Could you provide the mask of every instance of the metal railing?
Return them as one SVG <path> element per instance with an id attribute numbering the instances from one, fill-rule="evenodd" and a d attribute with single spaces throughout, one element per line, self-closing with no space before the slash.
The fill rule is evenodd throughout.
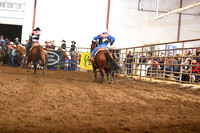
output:
<path id="1" fill-rule="evenodd" d="M 131 77 L 139 78 L 140 79 L 145 78 L 151 80 L 158 79 L 164 81 L 175 81 L 181 83 L 199 83 L 200 79 L 200 74 L 194 73 L 192 71 L 193 68 L 197 66 L 198 65 L 193 64 L 193 60 L 196 58 L 200 58 L 200 55 L 196 55 L 197 52 L 200 52 L 200 39 L 194 39 L 192 40 L 186 40 L 175 42 L 170 42 L 155 44 L 148 44 L 141 46 L 126 48 L 114 49 L 110 49 L 110 51 L 114 54 L 119 65 L 122 66 L 127 73 Z M 82 53 L 83 52 L 90 52 L 90 48 L 78 47 L 76 47 L 75 51 L 78 55 Z M 75 66 L 77 71 L 78 69 L 79 71 L 80 60 L 80 56 L 79 56 L 75 58 L 77 61 Z M 173 63 L 171 64 L 168 63 L 170 59 L 171 58 L 178 60 L 179 62 L 176 64 Z M 183 78 L 184 76 L 190 78 L 186 81 L 184 81 Z M 70 47 L 67 47 L 65 52 L 69 53 Z M 187 55 L 185 54 L 189 49 L 191 55 Z M 129 51 L 131 52 L 131 57 L 127 58 Z M 190 60 L 190 64 L 186 64 L 186 60 Z M 153 56 L 148 56 L 149 51 L 152 55 Z M 162 68 L 156 68 L 155 70 L 155 66 L 159 66 Z M 178 53 L 181 55 L 176 56 L 176 53 Z M 174 69 L 179 67 L 179 70 Z M 193 77 L 197 77 L 194 80 Z M 170 48 L 169 46 L 174 46 Z M 72 58 L 70 54 L 69 56 L 71 58 Z M 187 67 L 188 69 L 183 69 Z M 171 53 L 170 57 L 169 53 Z M 188 70 L 188 72 L 184 71 Z M 191 46 L 192 43 L 192 48 Z"/>

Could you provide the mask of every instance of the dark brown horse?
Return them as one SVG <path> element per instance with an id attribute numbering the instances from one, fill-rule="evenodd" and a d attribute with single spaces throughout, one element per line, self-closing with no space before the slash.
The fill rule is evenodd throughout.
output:
<path id="1" fill-rule="evenodd" d="M 67 56 L 66 50 L 65 50 L 60 47 L 59 47 L 57 51 L 62 51 L 64 54 L 63 60 L 65 60 L 69 59 L 68 54 Z"/>
<path id="2" fill-rule="evenodd" d="M 29 56 L 27 62 L 27 72 L 29 72 L 29 68 L 28 66 L 29 62 L 33 62 L 34 68 L 34 74 L 37 74 L 37 66 L 38 64 L 43 67 L 43 73 L 44 75 L 45 67 L 45 66 L 47 62 L 47 55 L 42 46 L 38 45 L 36 45 L 32 47 L 29 52 Z"/>
<path id="3" fill-rule="evenodd" d="M 97 77 L 97 73 L 96 69 L 99 69 L 100 71 L 100 83 L 104 82 L 103 81 L 104 76 L 105 72 L 105 70 L 107 70 L 106 72 L 110 75 L 106 75 L 109 76 L 109 81 L 111 84 L 112 80 L 112 75 L 113 71 L 121 70 L 121 69 L 116 62 L 115 62 L 111 53 L 109 50 L 104 49 L 100 51 L 99 50 L 95 57 L 95 61 L 93 63 L 92 61 L 93 71 L 95 75 L 95 81 Z M 91 48 L 91 52 L 96 46 L 96 42 L 94 42 L 92 41 Z"/>
<path id="4" fill-rule="evenodd" d="M 4 45 L 1 43 L 0 42 L 1 49 L 0 58 L 0 62 L 1 60 L 2 64 L 7 64 L 7 45 L 5 50 L 4 48 Z"/>

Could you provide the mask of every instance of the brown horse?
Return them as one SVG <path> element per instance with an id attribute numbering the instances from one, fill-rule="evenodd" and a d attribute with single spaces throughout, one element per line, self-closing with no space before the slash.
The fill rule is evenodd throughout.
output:
<path id="1" fill-rule="evenodd" d="M 81 58 L 81 54 L 77 52 L 73 52 L 75 53 L 72 55 L 72 51 L 70 49 L 69 53 L 71 57 L 71 59 L 77 60 L 80 64 Z M 73 57 L 74 57 L 74 58 L 73 59 Z"/>
<path id="2" fill-rule="evenodd" d="M 4 48 L 4 45 L 1 43 L 0 42 L 1 50 L 0 57 L 0 61 L 2 61 L 2 64 L 7 64 L 7 60 L 8 62 L 7 57 L 7 45 L 5 50 Z"/>
<path id="3" fill-rule="evenodd" d="M 21 45 L 22 44 L 18 44 L 16 48 L 17 56 L 18 62 L 20 62 L 20 58 L 24 59 L 22 61 L 21 67 L 25 67 L 26 63 L 26 47 Z"/>
<path id="4" fill-rule="evenodd" d="M 33 46 L 31 50 L 30 48 L 29 55 L 27 62 L 27 72 L 29 72 L 29 68 L 28 66 L 29 62 L 33 62 L 34 68 L 34 74 L 37 74 L 37 66 L 38 64 L 42 66 L 43 68 L 43 73 L 44 75 L 45 66 L 47 62 L 47 55 L 42 46 L 38 45 L 37 46 Z"/>
<path id="5" fill-rule="evenodd" d="M 109 73 L 109 82 L 112 83 L 112 75 L 113 71 L 121 70 L 121 69 L 116 62 L 115 62 L 111 53 L 109 50 L 104 49 L 104 50 L 99 51 L 96 55 L 95 57 L 95 61 L 93 63 L 92 61 L 93 71 L 95 75 L 95 81 L 97 77 L 97 71 L 95 70 L 99 68 L 100 72 L 100 83 L 104 82 L 103 81 L 104 76 L 105 72 L 105 69 L 108 75 Z M 92 41 L 91 48 L 91 52 L 96 46 L 96 42 L 94 42 Z"/>
<path id="6" fill-rule="evenodd" d="M 66 50 L 65 50 L 60 47 L 59 47 L 57 51 L 62 51 L 64 54 L 63 60 L 65 60 L 69 59 L 68 54 L 67 56 Z"/>

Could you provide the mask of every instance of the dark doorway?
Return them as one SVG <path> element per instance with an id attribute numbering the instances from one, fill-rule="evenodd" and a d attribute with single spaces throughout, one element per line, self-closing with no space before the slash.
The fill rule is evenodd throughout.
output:
<path id="1" fill-rule="evenodd" d="M 1 24 L 0 25 L 0 35 L 4 35 L 4 39 L 7 38 L 11 41 L 13 41 L 14 42 L 16 37 L 18 37 L 20 42 L 21 42 L 22 28 L 22 26 L 16 25 Z"/>

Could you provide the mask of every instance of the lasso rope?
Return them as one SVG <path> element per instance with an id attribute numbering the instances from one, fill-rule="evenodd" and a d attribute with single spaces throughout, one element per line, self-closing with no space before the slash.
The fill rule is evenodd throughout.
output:
<path id="1" fill-rule="evenodd" d="M 126 78 L 126 79 L 117 80 L 112 82 L 113 83 L 122 81 L 127 80 L 131 81 L 130 82 L 135 84 L 137 82 L 132 79 L 128 77 L 127 73 L 123 70 L 123 74 L 125 74 Z"/>

